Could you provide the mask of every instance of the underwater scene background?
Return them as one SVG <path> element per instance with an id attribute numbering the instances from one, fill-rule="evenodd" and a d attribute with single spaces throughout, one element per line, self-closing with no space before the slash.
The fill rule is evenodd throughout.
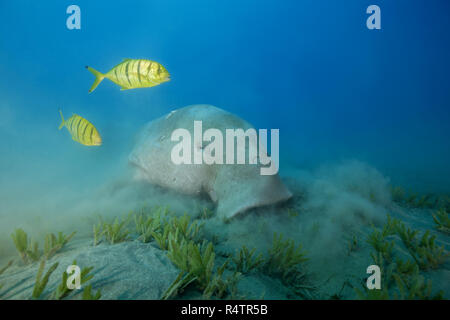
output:
<path id="1" fill-rule="evenodd" d="M 217 298 L 315 299 L 396 298 L 424 299 L 450 296 L 449 267 L 450 154 L 449 19 L 449 1 L 311 1 L 206 1 L 0 1 L 0 176 L 0 299 L 90 298 L 86 290 L 63 291 L 59 286 L 63 272 L 75 259 L 81 267 L 93 267 L 89 281 L 95 291 L 100 290 L 102 299 Z M 206 197 L 193 197 L 134 180 L 128 160 L 139 132 L 149 122 L 179 108 L 196 104 L 212 104 L 250 122 L 255 128 L 280 129 L 280 178 L 294 195 L 290 200 L 276 205 L 257 208 L 225 222 L 215 217 L 215 204 Z M 171 80 L 155 87 L 123 91 L 111 81 L 103 81 L 93 93 L 87 93 L 95 78 L 84 67 L 88 65 L 106 72 L 126 58 L 157 60 L 170 72 Z M 104 140 L 100 147 L 88 147 L 73 141 L 66 130 L 57 130 L 61 122 L 59 108 L 68 119 L 73 112 L 93 122 Z M 382 290 L 365 288 L 366 268 L 375 263 L 382 270 Z M 373 3 L 381 7 L 381 31 L 366 28 L 367 7 Z M 68 30 L 66 8 L 73 3 L 81 8 L 81 30 Z M 40 290 L 36 275 L 41 265 L 44 271 L 55 265 L 47 285 Z M 201 266 L 212 260 L 213 268 L 190 269 L 197 249 Z M 61 231 L 70 238 L 48 236 Z"/>

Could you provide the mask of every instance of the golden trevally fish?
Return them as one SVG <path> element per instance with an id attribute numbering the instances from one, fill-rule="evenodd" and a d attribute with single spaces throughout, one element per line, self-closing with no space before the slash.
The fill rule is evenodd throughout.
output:
<path id="1" fill-rule="evenodd" d="M 153 61 L 142 59 L 123 59 L 125 60 L 113 68 L 105 74 L 103 74 L 96 70 L 88 66 L 85 67 L 97 77 L 89 91 L 89 93 L 95 90 L 95 89 L 104 78 L 106 78 L 121 86 L 121 90 L 124 90 L 137 88 L 152 87 L 168 81 L 170 80 L 170 73 L 160 64 Z"/>
<path id="2" fill-rule="evenodd" d="M 99 146 L 102 144 L 102 140 L 97 130 L 92 123 L 82 117 L 78 115 L 74 114 L 67 120 L 64 120 L 64 118 L 61 110 L 59 110 L 62 119 L 62 123 L 60 124 L 59 129 L 60 130 L 65 126 L 68 130 L 71 135 L 73 140 L 87 146 Z"/>

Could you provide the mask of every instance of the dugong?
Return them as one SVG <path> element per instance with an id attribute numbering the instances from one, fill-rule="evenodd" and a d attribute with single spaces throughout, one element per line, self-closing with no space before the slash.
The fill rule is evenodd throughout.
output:
<path id="1" fill-rule="evenodd" d="M 222 109 L 209 105 L 193 105 L 172 111 L 166 115 L 152 121 L 147 124 L 138 136 L 136 144 L 129 157 L 129 162 L 135 169 L 135 178 L 145 180 L 152 184 L 171 189 L 184 194 L 195 195 L 207 194 L 213 202 L 217 204 L 216 214 L 221 218 L 226 220 L 246 211 L 251 208 L 274 204 L 289 199 L 292 195 L 280 178 L 278 174 L 262 175 L 260 170 L 262 166 L 259 162 L 250 165 L 248 161 L 243 164 L 220 164 L 195 163 L 189 164 L 184 163 L 178 164 L 174 163 L 172 155 L 174 146 L 180 142 L 171 140 L 175 130 L 182 128 L 190 132 L 192 136 L 191 143 L 192 149 L 191 153 L 193 158 L 194 150 L 200 151 L 214 140 L 202 141 L 194 140 L 194 121 L 201 121 L 203 134 L 208 128 L 214 128 L 220 130 L 225 140 L 226 134 L 226 129 L 240 129 L 246 130 L 253 127 L 246 121 Z M 223 141 L 223 158 L 226 158 L 225 141 Z M 246 142 L 246 152 L 252 142 Z"/>

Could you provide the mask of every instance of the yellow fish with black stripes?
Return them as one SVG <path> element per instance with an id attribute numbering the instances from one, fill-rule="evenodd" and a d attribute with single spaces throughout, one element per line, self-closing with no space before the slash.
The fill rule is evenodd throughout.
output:
<path id="1" fill-rule="evenodd" d="M 108 73 L 104 74 L 88 66 L 85 67 L 94 74 L 96 78 L 88 93 L 92 93 L 95 89 L 104 78 L 106 78 L 117 84 L 121 87 L 121 90 L 125 90 L 138 88 L 151 87 L 161 84 L 170 80 L 170 74 L 162 65 L 154 61 L 142 59 L 123 59 L 125 60 L 113 68 Z"/>
<path id="2" fill-rule="evenodd" d="M 99 146 L 103 143 L 101 137 L 99 133 L 92 123 L 82 117 L 78 115 L 74 114 L 67 120 L 65 121 L 61 110 L 59 110 L 62 120 L 58 130 L 60 130 L 65 126 L 68 130 L 71 135 L 73 140 L 87 146 Z"/>

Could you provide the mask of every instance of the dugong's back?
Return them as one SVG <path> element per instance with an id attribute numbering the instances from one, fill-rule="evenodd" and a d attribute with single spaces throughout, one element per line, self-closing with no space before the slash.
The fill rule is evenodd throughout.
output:
<path id="1" fill-rule="evenodd" d="M 252 127 L 248 122 L 226 111 L 210 105 L 193 105 L 176 110 L 147 124 L 140 134 L 135 147 L 129 157 L 130 163 L 136 167 L 136 178 L 145 180 L 151 183 L 187 194 L 198 195 L 206 192 L 214 202 L 218 202 L 218 215 L 224 217 L 231 217 L 250 208 L 271 204 L 290 198 L 291 194 L 283 184 L 278 175 L 268 176 L 260 175 L 259 165 L 241 164 L 182 164 L 176 165 L 171 158 L 172 149 L 178 142 L 171 141 L 171 136 L 174 130 L 182 128 L 187 130 L 191 133 L 192 153 L 194 148 L 200 149 L 205 146 L 194 145 L 194 121 L 202 121 L 202 128 L 203 134 L 207 129 L 214 128 L 220 130 L 225 139 L 225 129 L 235 129 L 239 128 L 246 130 Z M 224 140 L 224 158 L 226 157 Z"/>

